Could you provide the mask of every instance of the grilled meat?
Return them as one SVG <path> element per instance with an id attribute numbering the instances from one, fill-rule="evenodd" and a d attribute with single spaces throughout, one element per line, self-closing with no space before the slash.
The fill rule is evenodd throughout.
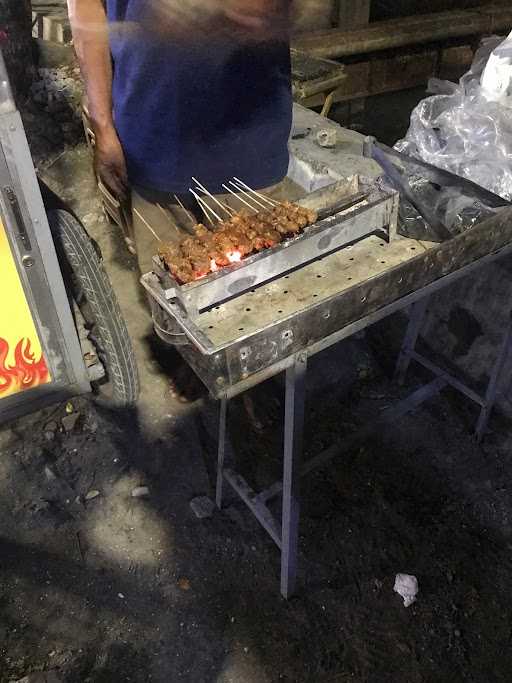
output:
<path id="1" fill-rule="evenodd" d="M 190 282 L 203 276 L 208 273 L 255 252 L 278 245 L 283 239 L 296 235 L 308 226 L 316 222 L 317 216 L 315 212 L 285 201 L 272 209 L 263 211 L 253 215 L 243 210 L 228 220 L 220 223 L 215 232 L 211 232 L 201 223 L 195 227 L 195 237 L 187 237 L 178 245 L 162 244 L 159 250 L 160 257 L 175 279 L 183 284 Z"/>

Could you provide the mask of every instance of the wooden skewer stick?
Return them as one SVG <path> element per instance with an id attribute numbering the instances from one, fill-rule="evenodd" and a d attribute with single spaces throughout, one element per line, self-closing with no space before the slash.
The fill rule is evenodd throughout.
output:
<path id="1" fill-rule="evenodd" d="M 213 210 L 211 206 L 206 200 L 207 197 L 211 197 L 211 199 L 215 201 L 215 197 L 214 197 L 208 193 L 207 195 L 201 196 L 202 201 L 207 205 L 209 209 L 213 212 Z M 229 213 L 225 207 L 219 202 L 217 202 L 222 210 L 225 211 L 229 219 L 233 214 Z M 199 185 L 197 185 L 195 189 L 200 192 L 204 192 L 203 191 Z M 222 222 L 222 218 L 218 217 L 218 221 Z"/>
<path id="2" fill-rule="evenodd" d="M 193 213 L 186 208 L 183 203 L 175 193 L 173 196 L 177 203 L 187 215 L 190 221 L 190 225 L 183 224 L 181 227 L 191 236 L 195 236 L 194 226 L 197 225 L 197 220 Z"/>
<path id="3" fill-rule="evenodd" d="M 220 222 L 222 222 L 221 219 L 209 205 L 193 190 L 190 187 L 189 190 L 192 194 L 202 209 L 206 217 L 210 222 L 213 227 L 214 224 L 209 214 L 210 213 Z"/>
<path id="4" fill-rule="evenodd" d="M 192 177 L 193 182 L 195 182 L 198 187 L 198 189 L 205 193 L 211 199 L 222 209 L 229 215 L 233 216 L 235 212 L 229 207 L 223 203 L 208 191 L 206 187 L 199 182 L 196 178 Z"/>
<path id="5" fill-rule="evenodd" d="M 161 204 L 157 203 L 156 205 L 162 213 L 166 218 L 171 226 L 175 232 L 179 235 L 179 230 L 169 214 L 169 213 Z"/>
<path id="6" fill-rule="evenodd" d="M 253 196 L 247 192 L 241 187 L 235 183 L 229 180 L 229 184 L 233 186 L 238 192 L 248 197 L 255 203 L 260 207 L 265 210 L 269 209 L 268 208 L 268 205 L 266 206 Z"/>
<path id="7" fill-rule="evenodd" d="M 258 209 L 253 206 L 248 202 L 241 197 L 239 193 L 235 193 L 231 188 L 224 184 L 222 184 L 222 187 L 237 198 L 240 202 L 244 204 L 257 214 L 258 210 Z"/>
<path id="8" fill-rule="evenodd" d="M 253 194 L 257 196 L 270 204 L 274 206 L 279 206 L 280 202 L 269 198 L 269 197 L 258 192 L 249 187 L 249 186 L 238 178 L 234 176 L 234 180 L 243 187 L 250 191 Z"/>
<path id="9" fill-rule="evenodd" d="M 137 209 L 133 208 L 132 210 L 147 228 L 159 242 L 163 241 L 161 239 L 146 220 L 140 213 Z"/>
<path id="10" fill-rule="evenodd" d="M 193 213 L 186 208 L 183 203 L 175 193 L 174 196 L 173 194 L 175 200 L 178 204 L 188 216 L 191 221 L 195 224 L 197 221 Z"/>

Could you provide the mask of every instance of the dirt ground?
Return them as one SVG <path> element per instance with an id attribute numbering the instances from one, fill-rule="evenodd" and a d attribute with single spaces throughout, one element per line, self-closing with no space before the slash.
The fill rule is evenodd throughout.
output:
<path id="1" fill-rule="evenodd" d="M 198 521 L 188 505 L 195 496 L 213 494 L 213 445 L 203 437 L 214 422 L 216 410 L 201 399 L 188 407 L 176 402 L 169 391 L 169 373 L 175 357 L 155 344 L 132 257 L 127 254 L 117 229 L 104 221 L 94 191 L 86 148 L 68 151 L 48 172 L 51 183 L 70 201 L 101 248 L 136 346 L 142 381 L 141 401 L 134 410 L 109 411 L 85 396 L 72 402 L 80 417 L 71 432 L 61 428 L 66 406 L 55 406 L 2 428 L 0 441 L 0 683 L 17 680 L 34 671 L 53 671 L 58 681 L 69 683 L 173 682 L 208 683 L 346 683 L 487 682 L 511 680 L 512 536 L 511 424 L 496 415 L 482 447 L 470 437 L 476 414 L 466 400 L 449 391 L 303 482 L 300 594 L 288 603 L 279 598 L 279 560 L 276 548 L 244 507 L 233 498 L 225 510 Z M 365 424 L 424 377 L 412 373 L 407 389 L 399 389 L 389 380 L 404 321 L 398 317 L 317 357 L 311 365 L 307 415 L 306 458 Z M 237 400 L 229 414 L 238 467 L 256 487 L 270 484 L 280 471 L 282 385 L 278 379 L 255 391 L 255 401 L 266 425 L 263 434 L 254 432 Z M 392 587 L 398 571 L 416 575 L 420 590 L 417 602 L 407 609 Z M 134 499 L 132 490 L 147 485 L 150 495 Z"/>

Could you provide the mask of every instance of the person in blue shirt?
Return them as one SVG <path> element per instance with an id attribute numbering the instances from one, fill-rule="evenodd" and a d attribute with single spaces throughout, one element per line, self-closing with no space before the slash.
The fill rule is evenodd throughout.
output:
<path id="1" fill-rule="evenodd" d="M 120 198 L 131 197 L 139 264 L 143 273 L 151 269 L 151 258 L 157 250 L 149 225 L 162 241 L 181 239 L 181 221 L 191 217 L 176 206 L 178 200 L 198 216 L 198 208 L 189 192 L 194 176 L 214 194 L 225 192 L 222 185 L 235 175 L 257 190 L 274 186 L 285 177 L 288 167 L 288 141 L 292 118 L 291 73 L 287 26 L 291 0 L 68 0 L 74 41 L 85 82 L 89 111 L 96 139 L 95 168 L 98 178 Z"/>

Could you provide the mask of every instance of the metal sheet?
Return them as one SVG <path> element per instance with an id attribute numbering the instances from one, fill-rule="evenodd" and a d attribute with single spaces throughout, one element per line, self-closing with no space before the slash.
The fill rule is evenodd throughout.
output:
<path id="1" fill-rule="evenodd" d="M 197 320 L 181 316 L 176 306 L 172 311 L 177 313 L 175 319 L 191 340 L 191 344 L 179 350 L 215 396 L 237 393 L 236 387 L 250 383 L 250 377 L 266 373 L 270 376 L 275 368 L 281 368 L 288 358 L 303 349 L 318 351 L 335 342 L 344 329 L 390 306 L 403 307 L 425 293 L 428 288 L 441 286 L 450 278 L 461 277 L 475 267 L 493 258 L 512 245 L 512 209 L 505 209 L 496 216 L 483 222 L 467 232 L 443 244 L 428 244 L 408 239 L 398 239 L 388 244 L 372 236 L 349 249 L 335 253 L 288 276 L 235 299 L 199 316 Z M 160 298 L 160 305 L 168 306 L 168 302 Z"/>

